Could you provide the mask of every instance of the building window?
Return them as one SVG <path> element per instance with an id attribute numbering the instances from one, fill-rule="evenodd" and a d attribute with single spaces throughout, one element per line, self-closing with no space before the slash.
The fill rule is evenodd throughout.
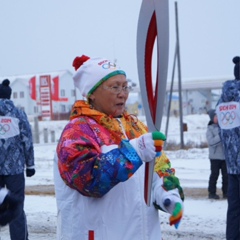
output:
<path id="1" fill-rule="evenodd" d="M 68 105 L 68 111 L 70 112 L 72 110 L 72 106 L 74 105 L 70 104 L 72 105 Z"/>
<path id="2" fill-rule="evenodd" d="M 65 90 L 63 88 L 61 91 L 61 97 L 65 97 Z"/>
<path id="3" fill-rule="evenodd" d="M 22 92 L 24 91 L 20 92 L 20 98 L 24 98 L 24 92 Z"/>
<path id="4" fill-rule="evenodd" d="M 38 107 L 36 106 L 34 106 L 34 113 L 38 113 Z"/>
<path id="5" fill-rule="evenodd" d="M 71 91 L 71 95 L 72 97 L 76 97 L 76 90 L 74 89 L 72 90 Z"/>
<path id="6" fill-rule="evenodd" d="M 66 106 L 65 105 L 61 105 L 61 113 L 67 112 L 66 111 Z"/>
<path id="7" fill-rule="evenodd" d="M 17 97 L 17 92 L 13 92 L 13 99 L 16 99 Z"/>

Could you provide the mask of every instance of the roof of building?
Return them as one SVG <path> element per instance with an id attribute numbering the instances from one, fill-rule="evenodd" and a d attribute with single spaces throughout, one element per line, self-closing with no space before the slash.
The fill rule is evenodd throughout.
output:
<path id="1" fill-rule="evenodd" d="M 199 78 L 183 78 L 181 82 L 181 86 L 182 90 L 194 90 L 213 89 L 221 89 L 223 84 L 225 81 L 233 79 L 233 76 L 228 76 L 224 77 L 219 77 Z M 178 91 L 179 87 L 178 79 L 174 79 L 173 86 L 172 85 L 173 91 Z M 171 87 L 171 81 L 168 81 L 166 87 L 167 91 L 170 91 Z M 139 84 L 138 86 L 134 87 L 134 92 L 139 92 L 140 90 Z"/>
<path id="2" fill-rule="evenodd" d="M 49 72 L 33 73 L 21 75 L 2 76 L 0 78 L 1 79 L 0 82 L 5 79 L 9 79 L 10 80 L 10 84 L 12 84 L 14 81 L 22 79 L 21 80 L 22 82 L 26 81 L 27 79 L 27 81 L 31 78 L 35 76 L 38 77 L 44 75 L 51 75 L 49 76 L 54 77 L 59 76 L 59 77 L 67 73 L 71 75 L 74 75 L 68 70 L 61 70 L 57 71 Z M 25 83 L 28 84 L 28 83 L 29 82 Z"/>
<path id="3" fill-rule="evenodd" d="M 217 77 L 205 78 L 201 78 L 183 79 L 181 82 L 181 86 L 182 90 L 190 90 L 209 89 L 221 89 L 224 82 L 227 80 L 233 79 L 233 75 L 232 77 L 226 76 L 228 77 Z M 179 89 L 179 86 L 178 79 L 176 79 L 173 84 L 173 91 L 175 91 Z M 171 87 L 171 82 L 167 82 L 167 90 L 169 91 Z"/>

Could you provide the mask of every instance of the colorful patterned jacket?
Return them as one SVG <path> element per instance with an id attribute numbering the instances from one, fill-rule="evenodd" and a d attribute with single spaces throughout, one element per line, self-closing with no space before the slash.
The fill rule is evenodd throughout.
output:
<path id="1" fill-rule="evenodd" d="M 77 101 L 74 106 L 71 115 L 71 120 L 64 129 L 57 147 L 57 151 L 59 159 L 59 167 L 60 173 L 63 179 L 68 186 L 78 191 L 85 196 L 97 197 L 101 197 L 119 183 L 128 180 L 138 169 L 142 165 L 142 161 L 128 140 L 138 137 L 147 132 L 147 127 L 133 116 L 126 113 L 120 119 L 110 117 L 104 114 L 90 108 L 86 102 L 82 101 Z M 175 171 L 171 166 L 169 160 L 164 153 L 161 158 L 157 158 L 155 169 L 159 176 L 174 176 Z M 102 152 L 103 147 L 114 145 L 119 146 L 106 153 Z M 171 188 L 178 187 L 175 182 Z"/>
<path id="2" fill-rule="evenodd" d="M 169 160 L 164 153 L 157 159 L 153 181 L 152 192 L 152 203 L 149 208 L 144 201 L 144 164 L 139 157 L 129 142 L 129 140 L 139 136 L 147 132 L 146 126 L 135 118 L 125 113 L 119 119 L 110 117 L 90 108 L 90 107 L 85 101 L 77 101 L 72 110 L 71 119 L 63 131 L 57 147 L 57 153 L 54 163 L 54 183 L 57 203 L 58 213 L 57 240 L 64 239 L 73 240 L 77 239 L 86 240 L 92 239 L 97 240 L 120 240 L 124 239 L 139 240 L 152 240 L 161 239 L 161 233 L 158 206 L 154 204 L 156 198 L 162 202 L 165 193 L 169 190 L 177 188 L 181 190 L 178 180 L 174 175 L 175 171 L 171 166 Z"/>

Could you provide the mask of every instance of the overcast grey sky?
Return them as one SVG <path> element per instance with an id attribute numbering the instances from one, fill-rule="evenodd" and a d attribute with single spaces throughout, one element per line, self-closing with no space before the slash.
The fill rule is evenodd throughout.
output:
<path id="1" fill-rule="evenodd" d="M 72 62 L 75 56 L 84 54 L 90 56 L 104 56 L 112 60 L 117 59 L 118 64 L 127 72 L 128 77 L 137 82 L 136 45 L 136 36 L 138 16 L 142 0 L 123 0 L 119 1 L 109 0 L 43 0 L 39 1 L 27 0 L 0 0 L 0 21 L 1 25 L 0 56 L 0 76 L 5 76 L 55 71 L 68 69 L 73 72 Z M 240 34 L 239 21 L 240 0 L 178 0 L 181 64 L 182 78 L 198 78 L 232 76 L 233 69 L 232 58 L 236 55 L 240 55 Z M 175 18 L 174 1 L 170 0 L 170 28 L 169 77 L 171 77 L 175 44 Z"/>

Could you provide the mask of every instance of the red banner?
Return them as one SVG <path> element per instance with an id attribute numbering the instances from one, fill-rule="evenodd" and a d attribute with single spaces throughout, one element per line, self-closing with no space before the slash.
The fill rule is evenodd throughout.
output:
<path id="1" fill-rule="evenodd" d="M 37 96 L 36 83 L 36 76 L 32 77 L 29 81 L 30 93 L 31 100 L 32 99 L 36 101 L 37 100 Z"/>
<path id="2" fill-rule="evenodd" d="M 67 102 L 68 100 L 68 98 L 60 98 L 59 93 L 60 95 L 59 90 L 59 76 L 56 77 L 52 79 L 53 84 L 52 93 L 52 99 L 53 101 L 62 102 Z"/>

